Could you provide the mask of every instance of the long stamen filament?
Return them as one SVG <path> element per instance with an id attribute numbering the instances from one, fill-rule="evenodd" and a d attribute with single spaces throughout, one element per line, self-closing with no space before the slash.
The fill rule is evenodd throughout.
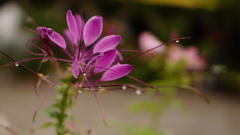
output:
<path id="1" fill-rule="evenodd" d="M 48 96 L 53 89 L 63 77 L 67 75 L 71 70 L 70 68 L 68 71 L 63 74 L 63 75 L 59 77 L 59 80 L 58 78 L 56 82 L 55 80 L 55 82 L 52 86 L 47 92 L 38 106 L 33 116 L 33 122 L 35 122 L 35 119 L 39 109 L 40 109 L 42 105 L 45 101 Z"/>
<path id="2" fill-rule="evenodd" d="M 165 45 L 175 42 L 179 42 L 179 40 L 190 39 L 190 37 L 181 37 L 183 38 L 178 38 L 167 42 L 162 44 L 150 49 L 139 53 L 124 60 L 123 62 L 125 62 L 133 59 L 134 58 L 139 56 L 143 54 L 151 51 L 155 49 L 164 45 Z"/>
<path id="3" fill-rule="evenodd" d="M 17 62 L 19 61 L 17 61 L 2 51 L 0 49 L 0 53 L 1 53 L 8 58 L 14 62 L 14 64 L 15 64 L 19 65 L 32 73 L 37 76 L 38 76 L 38 73 L 35 72 L 24 65 L 20 63 Z"/>
<path id="4" fill-rule="evenodd" d="M 80 69 L 83 74 L 83 76 L 84 76 L 86 81 L 90 87 L 91 92 L 93 93 L 98 105 L 98 107 L 100 111 L 100 113 L 103 119 L 103 121 L 106 127 L 109 127 L 106 122 L 104 114 L 101 106 L 100 101 L 97 95 L 96 94 L 94 88 L 93 90 L 94 86 L 93 88 L 92 85 L 89 81 L 87 76 L 86 75 L 82 70 L 81 67 Z"/>

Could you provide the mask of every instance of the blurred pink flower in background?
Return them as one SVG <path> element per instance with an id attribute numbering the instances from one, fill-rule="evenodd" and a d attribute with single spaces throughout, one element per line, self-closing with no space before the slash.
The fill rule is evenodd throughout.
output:
<path id="1" fill-rule="evenodd" d="M 155 36 L 150 32 L 148 31 L 143 31 L 139 36 L 139 41 L 140 49 L 144 51 L 151 49 L 162 44 L 162 42 Z M 165 51 L 166 50 L 166 46 L 163 46 L 159 47 L 151 51 L 151 53 L 161 53 Z"/>
<path id="2" fill-rule="evenodd" d="M 200 70 L 204 70 L 206 66 L 206 63 L 203 57 L 202 58 L 199 54 L 198 48 L 194 46 L 190 46 L 186 48 L 183 47 L 179 44 L 174 44 L 176 43 L 169 45 L 171 46 L 165 45 L 161 46 L 149 52 L 154 53 L 161 54 L 165 52 L 165 53 L 167 57 L 166 61 L 171 64 L 175 64 L 181 61 L 187 62 L 186 63 L 186 68 L 189 70 L 193 71 Z M 141 50 L 145 51 L 153 48 L 162 44 L 162 42 L 155 36 L 150 32 L 148 31 L 143 31 L 139 36 L 139 45 Z M 170 33 L 170 39 L 172 40 L 180 37 L 178 31 L 174 30 Z"/>
<path id="3" fill-rule="evenodd" d="M 190 70 L 201 70 L 205 69 L 206 65 L 206 63 L 204 59 L 199 55 L 198 48 L 194 46 L 190 46 L 186 48 L 183 48 L 182 46 L 175 44 L 173 46 L 172 44 L 168 53 L 168 60 L 170 63 L 174 63 L 178 62 L 182 60 L 186 61 L 187 65 L 187 69 Z"/>

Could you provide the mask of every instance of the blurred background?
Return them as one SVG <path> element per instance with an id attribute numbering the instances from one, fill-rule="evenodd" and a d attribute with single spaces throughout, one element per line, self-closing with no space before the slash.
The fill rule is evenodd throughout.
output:
<path id="1" fill-rule="evenodd" d="M 225 135 L 227 134 L 236 135 L 240 134 L 239 126 L 240 122 L 239 115 L 240 109 L 239 105 L 240 81 L 240 63 L 236 61 L 240 60 L 240 15 L 239 0 L 126 0 L 0 0 L 0 49 L 8 54 L 12 57 L 18 60 L 25 59 L 31 57 L 25 49 L 26 42 L 37 35 L 24 29 L 24 27 L 34 30 L 39 26 L 44 26 L 49 27 L 60 33 L 67 27 L 65 19 L 66 11 L 70 9 L 75 13 L 84 12 L 86 20 L 95 15 L 99 15 L 103 16 L 104 22 L 104 33 L 106 34 L 111 26 L 114 25 L 114 33 L 122 36 L 122 40 L 118 49 L 142 50 L 146 50 L 150 48 L 179 37 L 191 37 L 190 39 L 182 40 L 178 43 L 172 43 L 154 50 L 151 55 L 145 54 L 127 62 L 135 66 L 131 75 L 150 84 L 157 85 L 177 85 L 181 84 L 190 85 L 204 92 L 212 102 L 210 105 L 205 104 L 194 95 L 184 94 L 179 96 L 184 100 L 191 115 L 189 116 L 167 110 L 160 125 L 162 129 L 166 129 L 171 133 L 177 135 Z M 6 125 L 11 125 L 15 130 L 21 134 L 30 134 L 28 129 L 32 128 L 31 121 L 31 116 L 35 107 L 39 102 L 33 91 L 31 79 L 32 75 L 24 69 L 13 67 L 0 70 L 0 115 L 2 112 L 2 122 L 0 117 L 0 124 L 5 121 Z M 102 97 L 106 112 L 115 119 L 122 119 L 144 123 L 145 118 L 141 121 L 137 121 L 139 117 L 148 117 L 144 115 L 138 115 L 133 118 L 133 115 L 127 116 L 128 113 L 124 112 L 124 107 L 134 100 L 149 100 L 148 96 L 136 97 L 131 93 L 115 93 L 111 95 L 106 94 Z M 39 61 L 27 62 L 24 64 L 33 70 L 38 68 Z M 92 127 L 99 131 L 100 134 L 113 134 L 106 129 L 102 130 L 95 122 Z M 30 108 L 21 110 L 21 106 L 25 106 L 28 98 L 33 102 Z M 0 65 L 12 62 L 2 55 L 0 57 Z M 119 104 L 121 111 L 117 113 L 113 111 L 115 104 Z M 89 119 L 83 119 L 85 127 L 91 127 Z M 125 58 L 130 57 L 136 53 L 131 52 L 123 53 Z M 136 82 L 126 78 L 119 81 L 134 83 Z M 24 127 L 21 122 L 30 124 Z M 114 99 L 108 97 L 116 96 L 120 98 Z M 49 72 L 48 67 L 44 71 Z M 98 116 L 94 117 L 100 121 Z M 21 111 L 15 110 L 18 107 Z M 120 102 L 123 98 L 125 102 Z M 20 114 L 16 116 L 16 111 Z M 96 130 L 94 135 L 98 133 Z M 96 109 L 96 106 L 91 108 Z"/>

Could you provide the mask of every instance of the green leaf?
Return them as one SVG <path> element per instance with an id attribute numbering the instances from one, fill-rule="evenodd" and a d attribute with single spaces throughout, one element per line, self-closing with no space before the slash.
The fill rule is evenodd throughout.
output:
<path id="1" fill-rule="evenodd" d="M 47 115 L 48 116 L 51 118 L 57 118 L 59 114 L 58 112 L 54 111 L 47 111 L 45 112 Z"/>
<path id="2" fill-rule="evenodd" d="M 43 128 L 41 129 L 46 128 L 47 128 L 55 125 L 53 124 L 55 123 L 49 122 L 45 123 L 39 128 Z"/>

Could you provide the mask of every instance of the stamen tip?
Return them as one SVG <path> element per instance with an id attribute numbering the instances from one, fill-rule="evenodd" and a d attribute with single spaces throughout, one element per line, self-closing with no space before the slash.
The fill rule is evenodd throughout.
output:
<path id="1" fill-rule="evenodd" d="M 38 111 L 37 109 L 34 113 L 32 121 L 33 121 L 34 124 L 35 122 L 36 116 L 38 112 Z"/>

